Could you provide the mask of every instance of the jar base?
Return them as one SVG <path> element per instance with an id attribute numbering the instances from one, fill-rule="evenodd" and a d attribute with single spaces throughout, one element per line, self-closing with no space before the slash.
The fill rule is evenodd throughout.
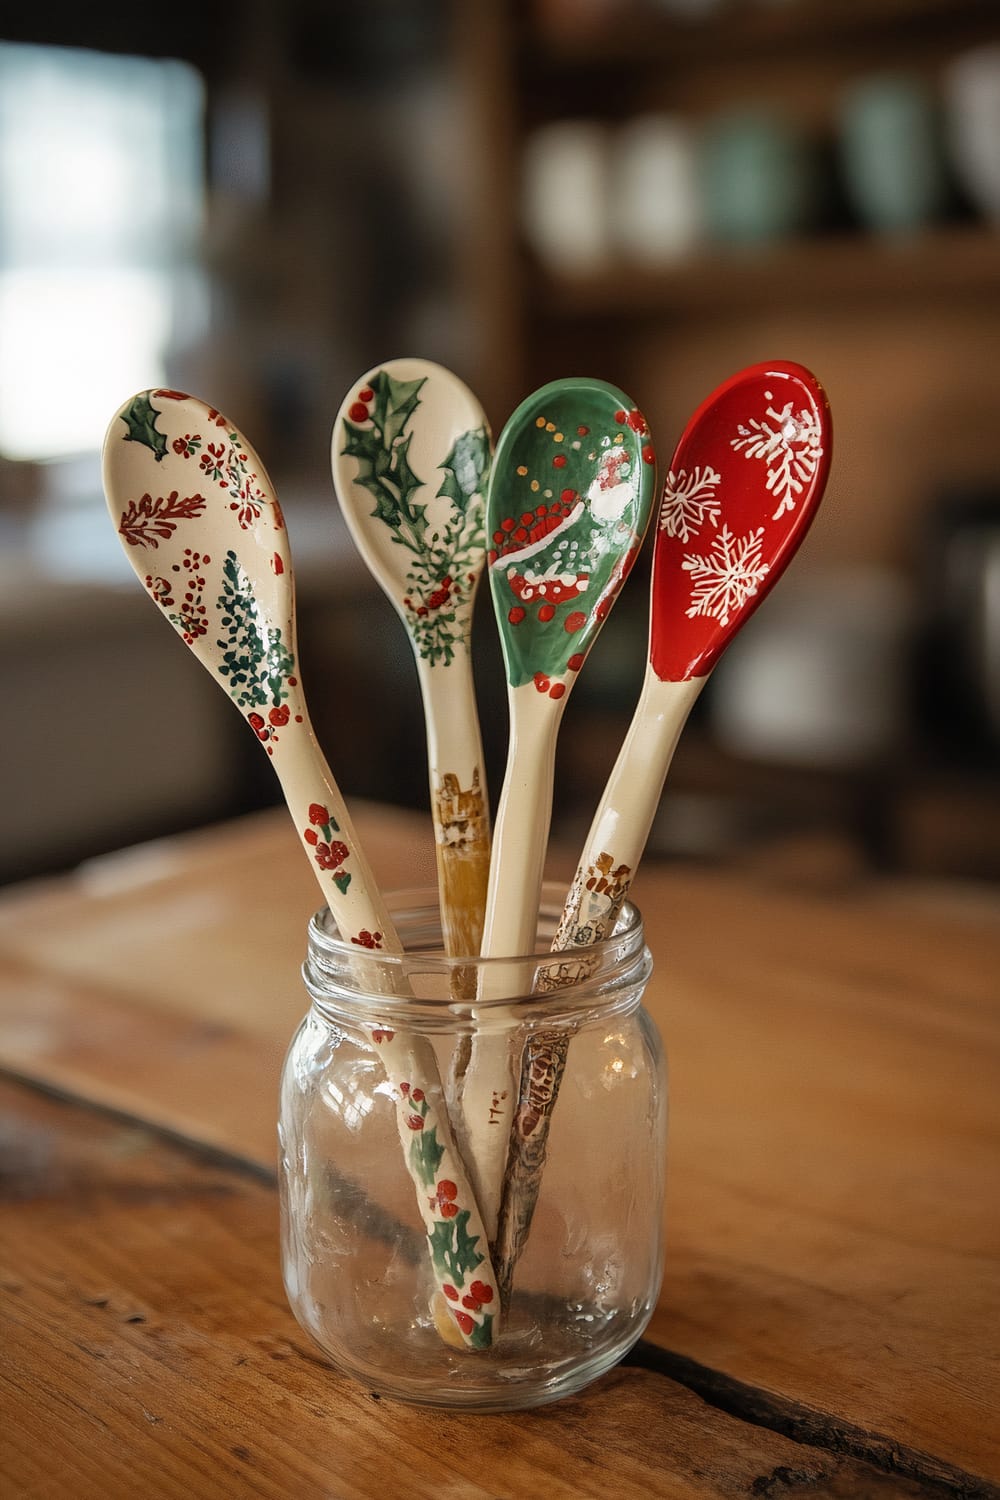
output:
<path id="1" fill-rule="evenodd" d="M 304 1321 L 302 1326 L 331 1366 L 368 1390 L 375 1397 L 428 1408 L 491 1415 L 536 1408 L 573 1396 L 614 1367 L 640 1339 L 654 1310 L 651 1305 L 638 1317 L 631 1313 L 619 1337 L 602 1343 L 585 1358 L 577 1351 L 561 1360 L 554 1359 L 547 1363 L 534 1357 L 519 1361 L 506 1336 L 492 1351 L 454 1351 L 429 1377 L 394 1379 L 387 1371 L 365 1364 L 327 1346 Z"/>

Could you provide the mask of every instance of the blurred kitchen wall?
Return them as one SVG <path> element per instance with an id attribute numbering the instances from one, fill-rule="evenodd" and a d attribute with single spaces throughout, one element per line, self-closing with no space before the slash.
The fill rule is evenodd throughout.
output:
<path id="1" fill-rule="evenodd" d="M 379 359 L 412 352 L 449 364 L 480 393 L 496 431 L 524 393 L 554 376 L 592 372 L 626 387 L 648 415 L 663 459 L 696 404 L 736 367 L 772 356 L 806 362 L 829 389 L 837 428 L 833 476 L 822 514 L 793 569 L 722 662 L 682 743 L 653 842 L 666 855 L 968 876 L 1000 876 L 1000 396 L 995 370 L 1000 338 L 1000 30 L 993 5 L 971 0 L 547 0 L 375 0 L 363 7 L 309 0 L 173 7 L 167 19 L 118 4 L 5 18 L 0 27 L 0 608 L 18 732 L 6 736 L 0 878 L 64 868 L 89 854 L 276 800 L 269 770 L 232 708 L 137 589 L 102 506 L 97 455 L 107 418 L 132 390 L 161 383 L 194 391 L 226 411 L 262 452 L 282 499 L 298 571 L 302 668 L 318 730 L 345 791 L 420 805 L 425 795 L 416 678 L 398 624 L 357 563 L 336 513 L 328 476 L 329 424 L 349 383 Z M 573 839 L 585 826 L 630 714 L 644 661 L 645 582 L 636 575 L 582 674 L 561 739 L 556 825 Z M 506 749 L 502 677 L 484 598 L 476 659 L 494 798 Z"/>

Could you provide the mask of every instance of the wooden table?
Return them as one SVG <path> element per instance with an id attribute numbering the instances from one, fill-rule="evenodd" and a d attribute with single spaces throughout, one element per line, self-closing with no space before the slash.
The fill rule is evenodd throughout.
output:
<path id="1" fill-rule="evenodd" d="M 994 901 L 959 891 L 869 884 L 819 896 L 737 876 L 648 865 L 636 885 L 658 966 L 648 999 L 670 1047 L 673 1081 L 666 1278 L 657 1314 L 634 1355 L 580 1396 L 529 1415 L 478 1417 L 419 1411 L 379 1400 L 323 1363 L 287 1311 L 278 1273 L 273 1140 L 276 1080 L 284 1047 L 304 1006 L 296 972 L 316 889 L 285 815 L 277 812 L 96 861 L 73 876 L 0 894 L 0 1045 L 3 1152 L 0 1492 L 6 1497 L 339 1497 L 716 1497 L 1000 1496 L 1000 1210 L 998 1204 L 1000 926 Z M 422 818 L 362 807 L 357 821 L 385 887 L 432 878 L 429 835 Z"/>

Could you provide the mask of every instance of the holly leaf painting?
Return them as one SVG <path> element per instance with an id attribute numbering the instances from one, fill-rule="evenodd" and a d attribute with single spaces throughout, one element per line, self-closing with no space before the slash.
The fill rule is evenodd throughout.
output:
<path id="1" fill-rule="evenodd" d="M 379 371 L 371 380 L 370 385 L 375 394 L 372 416 L 375 425 L 381 430 L 385 448 L 391 449 L 396 440 L 404 431 L 411 415 L 419 404 L 419 393 L 427 377 L 421 377 L 412 381 L 401 381 L 395 379 L 385 371 Z"/>
<path id="2" fill-rule="evenodd" d="M 415 1132 L 410 1149 L 410 1165 L 426 1188 L 433 1187 L 439 1165 L 444 1154 L 444 1149 L 437 1140 L 436 1127 Z"/>
<path id="3" fill-rule="evenodd" d="M 410 434 L 395 442 L 394 446 L 387 443 L 379 426 L 377 413 L 373 413 L 373 426 L 360 426 L 344 419 L 345 444 L 341 453 L 356 460 L 357 468 L 354 482 L 371 493 L 375 500 L 374 517 L 382 521 L 398 534 L 396 539 L 418 552 L 422 550 L 427 523 L 424 506 L 413 504 L 410 498 L 424 483 L 414 472 L 409 461 Z"/>
<path id="4" fill-rule="evenodd" d="M 128 429 L 124 441 L 137 441 L 148 447 L 153 453 L 156 461 L 160 462 L 166 454 L 166 435 L 156 429 L 155 423 L 160 411 L 152 406 L 148 391 L 134 396 L 122 413 L 122 419 Z"/>
<path id="5" fill-rule="evenodd" d="M 486 1314 L 481 1324 L 475 1324 L 471 1333 L 468 1337 L 468 1345 L 474 1349 L 484 1349 L 492 1346 L 492 1328 L 495 1314 Z"/>
<path id="6" fill-rule="evenodd" d="M 400 503 L 412 531 L 419 542 L 422 538 L 427 526 L 425 505 L 413 505 L 409 497 L 424 484 L 415 474 L 409 464 L 409 449 L 412 435 L 408 435 L 405 439 L 399 442 L 393 451 L 394 464 L 390 476 L 398 486 L 400 495 Z"/>
<path id="7" fill-rule="evenodd" d="M 449 498 L 458 511 L 465 515 L 473 496 L 484 495 L 489 467 L 489 443 L 485 427 L 465 433 L 458 437 L 444 462 L 439 466 L 446 474 L 437 495 Z"/>
<path id="8" fill-rule="evenodd" d="M 436 1221 L 428 1238 L 433 1264 L 441 1274 L 447 1273 L 458 1287 L 463 1285 L 468 1275 L 482 1263 L 485 1257 L 475 1250 L 480 1236 L 471 1236 L 466 1232 L 471 1210 L 464 1209 L 453 1219 Z"/>

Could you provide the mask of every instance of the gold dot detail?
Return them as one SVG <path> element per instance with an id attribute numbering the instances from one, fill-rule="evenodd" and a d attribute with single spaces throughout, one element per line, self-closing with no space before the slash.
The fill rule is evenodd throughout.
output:
<path id="1" fill-rule="evenodd" d="M 561 432 L 555 432 L 553 439 L 556 442 L 562 442 L 564 439 L 564 434 Z"/>
<path id="2" fill-rule="evenodd" d="M 518 475 L 522 477 L 526 476 L 528 471 L 526 466 L 522 465 L 518 466 L 516 471 Z"/>
<path id="3" fill-rule="evenodd" d="M 551 422 L 545 423 L 545 430 L 548 432 L 555 432 L 555 424 Z"/>
<path id="4" fill-rule="evenodd" d="M 538 480 L 532 480 L 530 486 L 532 492 L 536 492 L 540 489 L 540 485 Z"/>
<path id="5" fill-rule="evenodd" d="M 536 427 L 540 428 L 545 428 L 546 424 L 546 421 L 544 417 L 541 416 L 536 419 Z"/>

